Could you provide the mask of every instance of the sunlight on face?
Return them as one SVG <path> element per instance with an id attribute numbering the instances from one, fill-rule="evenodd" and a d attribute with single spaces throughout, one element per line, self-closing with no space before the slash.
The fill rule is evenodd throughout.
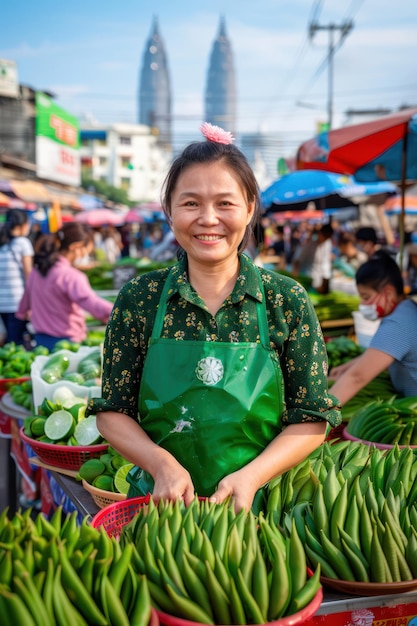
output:
<path id="1" fill-rule="evenodd" d="M 221 162 L 207 164 L 195 164 L 186 169 L 179 178 L 171 199 L 172 227 L 177 240 L 191 258 L 202 261 L 216 262 L 237 254 L 238 247 L 243 238 L 246 228 L 252 217 L 254 209 L 254 202 L 248 202 L 243 188 L 236 174 Z"/>

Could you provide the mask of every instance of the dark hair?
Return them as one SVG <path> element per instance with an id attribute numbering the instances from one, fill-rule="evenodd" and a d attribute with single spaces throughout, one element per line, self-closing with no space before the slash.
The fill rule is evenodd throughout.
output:
<path id="1" fill-rule="evenodd" d="M 370 241 L 374 244 L 378 243 L 377 242 L 377 235 L 376 230 L 372 227 L 361 227 L 356 231 L 355 236 L 357 240 L 362 241 Z"/>
<path id="2" fill-rule="evenodd" d="M 10 242 L 13 237 L 12 232 L 15 227 L 24 225 L 29 223 L 29 216 L 28 212 L 22 209 L 9 209 L 6 214 L 6 219 L 4 224 L 0 231 L 0 247 Z"/>
<path id="3" fill-rule="evenodd" d="M 243 238 L 239 246 L 239 252 L 244 251 L 254 232 L 260 216 L 260 197 L 259 188 L 254 174 L 244 154 L 234 144 L 224 144 L 211 141 L 203 141 L 190 143 L 180 155 L 175 158 L 166 177 L 162 188 L 161 205 L 169 223 L 171 222 L 171 198 L 181 174 L 190 166 L 203 163 L 212 163 L 223 161 L 238 177 L 246 194 L 247 201 L 255 203 L 254 213 L 250 222 L 247 227 Z"/>
<path id="4" fill-rule="evenodd" d="M 71 244 L 81 242 L 87 245 L 92 239 L 92 231 L 87 225 L 77 222 L 65 223 L 60 230 L 52 234 L 45 234 L 40 236 L 35 243 L 34 268 L 35 266 L 42 276 L 46 276 L 49 271 L 57 261 L 61 253 L 68 250 Z"/>
<path id="5" fill-rule="evenodd" d="M 394 287 L 398 295 L 403 295 L 404 291 L 404 286 L 401 271 L 395 260 L 386 252 L 380 250 L 374 254 L 364 263 L 357 270 L 355 279 L 357 285 L 365 285 L 379 292 L 388 284 Z"/>

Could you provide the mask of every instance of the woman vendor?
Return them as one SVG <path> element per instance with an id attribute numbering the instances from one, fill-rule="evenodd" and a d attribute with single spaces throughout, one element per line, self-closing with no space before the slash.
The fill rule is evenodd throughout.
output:
<path id="1" fill-rule="evenodd" d="M 128 496 L 152 493 L 155 500 L 180 498 L 188 505 L 197 494 L 218 503 L 232 497 L 237 510 L 250 509 L 265 483 L 299 463 L 324 440 L 328 422 L 334 427 L 342 420 L 336 400 L 328 394 L 326 350 L 318 320 L 304 288 L 291 278 L 258 267 L 243 253 L 259 215 L 259 186 L 245 156 L 234 146 L 231 134 L 209 123 L 201 126 L 205 141 L 192 143 L 175 159 L 165 180 L 162 204 L 170 226 L 183 253 L 172 267 L 149 272 L 126 283 L 118 295 L 106 333 L 103 364 L 102 398 L 89 401 L 88 413 L 97 415 L 97 424 L 104 438 L 136 466 L 127 477 L 132 486 Z"/>

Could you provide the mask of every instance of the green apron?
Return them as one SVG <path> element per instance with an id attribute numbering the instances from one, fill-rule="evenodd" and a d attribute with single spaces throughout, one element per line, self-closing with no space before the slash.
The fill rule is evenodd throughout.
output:
<path id="1" fill-rule="evenodd" d="M 220 480 L 227 475 L 239 469 L 258 456 L 280 432 L 283 407 L 283 380 L 278 358 L 270 346 L 265 300 L 256 303 L 261 343 L 249 342 L 238 343 L 203 341 L 186 341 L 161 338 L 170 282 L 168 276 L 159 304 L 141 381 L 139 396 L 140 425 L 153 441 L 169 451 L 190 473 L 197 495 L 210 496 L 215 491 Z M 134 467 L 126 478 L 130 484 L 129 497 L 152 493 L 154 483 L 152 477 L 140 468 Z M 262 282 L 258 272 L 260 291 L 264 294 Z"/>

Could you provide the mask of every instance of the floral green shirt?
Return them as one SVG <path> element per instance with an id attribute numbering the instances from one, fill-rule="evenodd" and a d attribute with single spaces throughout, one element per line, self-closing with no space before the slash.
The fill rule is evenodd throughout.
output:
<path id="1" fill-rule="evenodd" d="M 256 267 L 247 255 L 241 255 L 240 273 L 233 290 L 214 317 L 207 309 L 204 303 L 188 281 L 186 256 L 171 268 L 156 270 L 135 278 L 125 284 L 119 292 L 106 331 L 103 358 L 102 397 L 90 400 L 86 414 L 92 414 L 102 411 L 118 411 L 138 420 L 138 397 L 143 367 L 161 293 L 169 271 L 173 271 L 172 290 L 169 295 L 161 338 L 174 338 L 179 341 L 260 342 L 255 301 L 263 300 L 256 271 L 260 272 L 264 287 L 271 346 L 279 360 L 284 378 L 285 408 L 282 424 L 327 420 L 334 428 L 341 422 L 340 407 L 336 398 L 328 393 L 327 369 L 327 354 L 321 329 L 313 306 L 304 288 L 293 279 L 275 272 Z"/>

